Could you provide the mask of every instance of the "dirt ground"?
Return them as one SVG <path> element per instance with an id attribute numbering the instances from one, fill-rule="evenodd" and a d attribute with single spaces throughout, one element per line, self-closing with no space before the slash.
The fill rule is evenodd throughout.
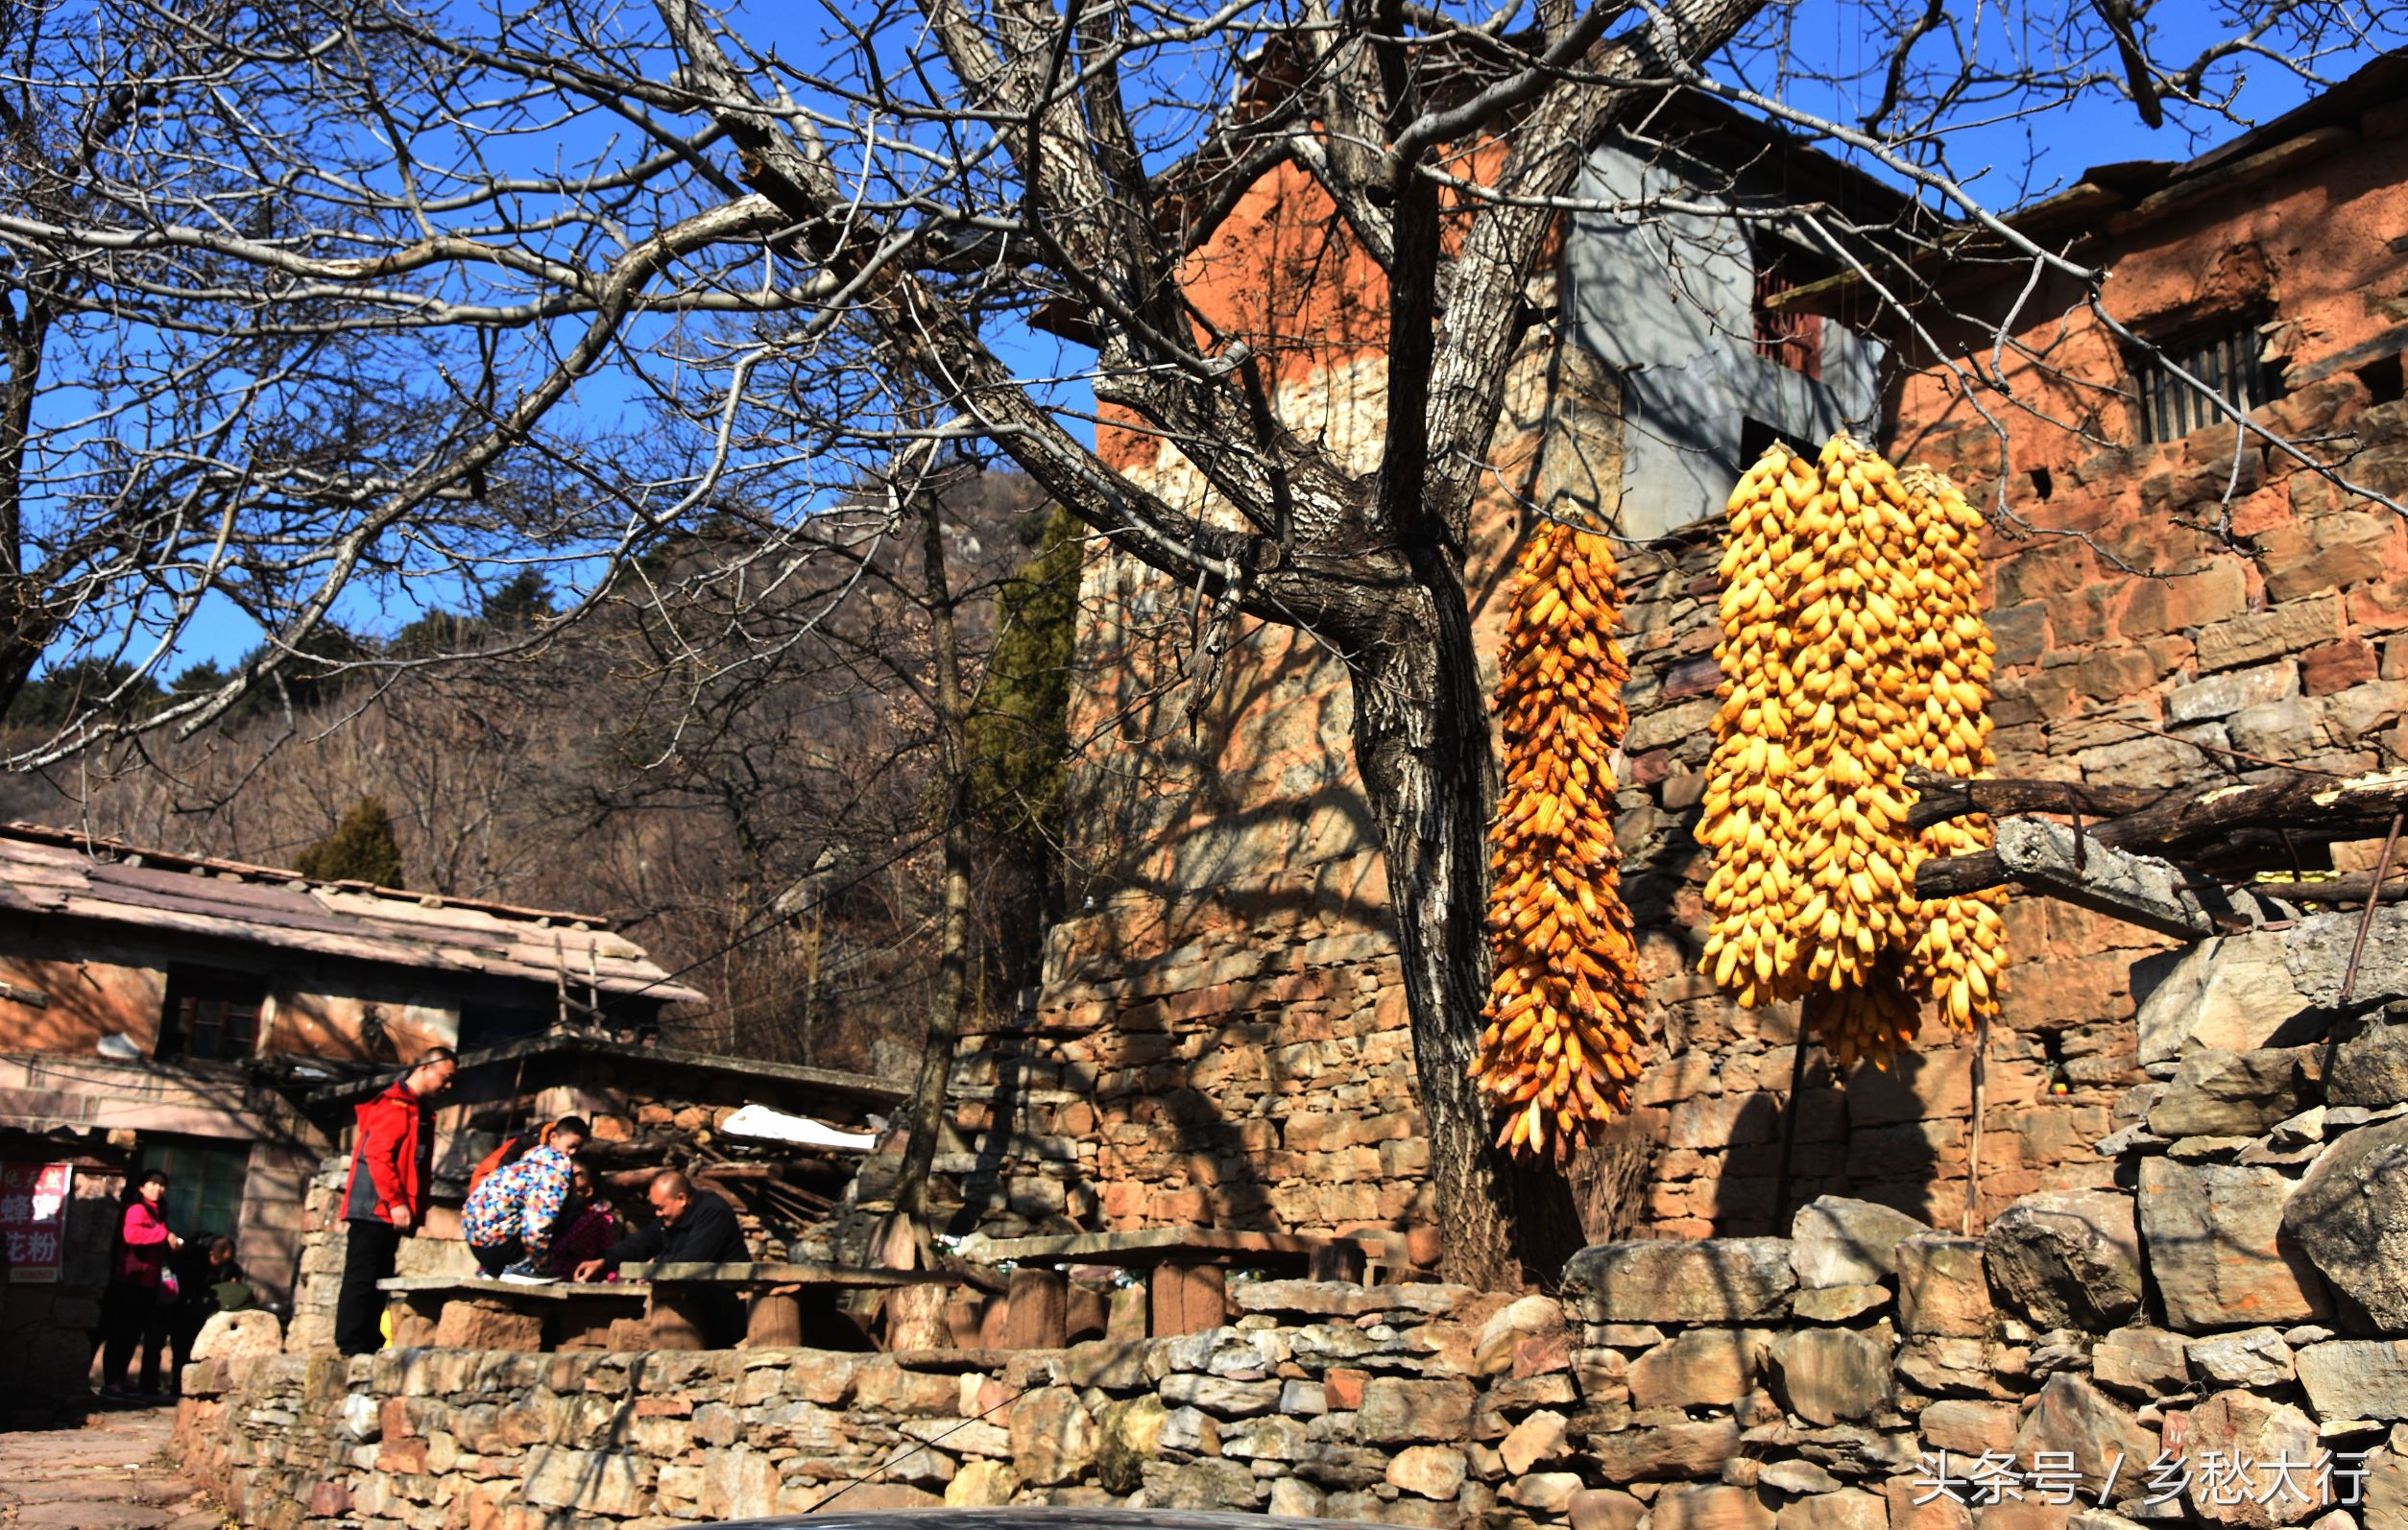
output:
<path id="1" fill-rule="evenodd" d="M 93 1412 L 83 1428 L 0 1432 L 0 1526 L 12 1530 L 225 1530 L 227 1522 L 164 1456 L 175 1418 L 172 1405 Z"/>

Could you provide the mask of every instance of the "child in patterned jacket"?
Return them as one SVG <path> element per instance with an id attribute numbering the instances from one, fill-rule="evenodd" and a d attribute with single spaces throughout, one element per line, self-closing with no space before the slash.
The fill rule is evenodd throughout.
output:
<path id="1" fill-rule="evenodd" d="M 487 1175 L 471 1192 L 463 1214 L 463 1231 L 484 1275 L 518 1283 L 547 1283 L 557 1278 L 544 1272 L 550 1246 L 568 1198 L 572 1173 L 571 1159 L 591 1134 L 585 1120 L 569 1115 L 547 1127 L 540 1143 L 520 1157 Z"/>

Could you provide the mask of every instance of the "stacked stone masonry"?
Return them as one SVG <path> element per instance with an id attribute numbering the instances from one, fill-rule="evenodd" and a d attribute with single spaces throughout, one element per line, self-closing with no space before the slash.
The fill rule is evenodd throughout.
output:
<path id="1" fill-rule="evenodd" d="M 1351 716 L 1343 664 L 1288 630 L 1244 625 L 1214 684 L 1197 696 L 1188 606 L 1124 557 L 1098 551 L 1089 561 L 1075 735 L 1103 741 L 1074 771 L 1072 830 L 1092 900 L 1058 929 L 1030 1023 L 963 1042 L 957 1166 L 974 1214 L 1009 1231 L 1031 1220 L 1117 1228 L 1207 1218 L 1219 1225 L 1328 1231 L 1357 1219 L 1428 1230 L 1402 996 L 1371 823 L 1349 763 Z M 2224 426 L 2145 442 L 2124 348 L 2079 301 L 2040 299 L 2008 382 L 2029 403 L 2004 442 L 1942 367 L 1906 374 L 1890 390 L 1881 439 L 1894 460 L 1932 462 L 2001 513 L 1987 549 L 2001 775 L 2167 786 L 2269 761 L 2352 773 L 2408 763 L 2408 527 L 2283 451 Z M 1639 1097 L 1654 1161 L 1633 1231 L 1679 1237 L 1775 1232 L 1771 1201 L 1796 1016 L 1737 1010 L 1697 975 L 1703 859 L 1693 839 L 1716 700 L 1715 520 L 1624 556 L 1632 716 L 1618 810 L 1657 1045 Z M 2008 912 L 2012 961 L 1977 1134 L 1969 1044 L 1936 1029 L 1891 1073 L 1836 1077 L 1810 1060 L 1794 1164 L 1800 1189 L 1872 1198 L 1953 1227 L 1975 1178 L 1975 1227 L 2025 1193 L 2104 1187 L 2109 1166 L 2089 1152 L 2118 1096 L 2142 1079 L 2131 968 L 2164 944 L 2155 935 L 2064 905 L 2019 898 Z M 2142 334 L 2169 334 L 2222 313 L 2254 316 L 2279 395 L 2251 418 L 2377 493 L 2408 492 L 2408 403 L 2398 396 L 2408 335 L 2408 251 L 2399 248 L 2398 113 L 2379 110 L 2359 126 L 2373 149 L 2297 156 L 2278 182 L 2193 197 L 2110 236 L 2100 251 L 2119 317 Z M 1517 370 L 1497 448 L 1499 492 L 1478 509 L 1467 568 L 1480 641 L 1492 651 L 1507 562 L 1541 512 L 1619 523 L 1621 400 L 1613 374 L 1570 345 Z M 1381 392 L 1361 323 L 1330 321 L 1326 347 L 1289 357 L 1279 405 L 1351 451 L 1372 442 Z M 1286 210 L 1256 207 L 1230 241 L 1292 254 L 1318 213 L 1308 196 Z M 1283 269 L 1206 273 L 1211 293 L 1279 289 Z M 2012 303 L 2004 291 L 1959 296 L 1967 312 Z M 1129 470 L 1177 478 L 1145 445 Z M 1084 1099 L 1089 1079 L 1135 1093 Z"/>
<path id="2" fill-rule="evenodd" d="M 2158 1074 L 2121 1097 L 2094 1154 L 2124 1185 L 2021 1197 L 1973 1239 L 1866 1201 L 1826 1196 L 1801 1207 L 1783 1237 L 1635 1240 L 1588 1248 L 1565 1269 L 1558 1295 L 1484 1294 L 1446 1284 L 1234 1280 L 1228 1325 L 1179 1338 L 1098 1340 L 1061 1351 L 841 1353 L 802 1351 L 546 1354 L 432 1349 L 351 1359 L 227 1349 L 188 1370 L 177 1438 L 181 1458 L 241 1521 L 274 1530 L 547 1530 L 655 1527 L 807 1510 L 1034 1504 L 1232 1510 L 1483 1530 L 2124 1530 L 2137 1522 L 2384 1530 L 2408 1527 L 2408 1008 L 2335 1022 L 2308 988 L 2269 1005 L 2264 968 L 2308 968 L 2334 932 L 2310 922 L 2180 954 L 2159 985 L 2193 996 L 2155 1021 Z M 2408 919 L 2379 934 L 2381 961 L 2408 960 Z M 1981 1503 L 1981 1461 L 1994 1489 L 2013 1472 L 2020 1495 Z M 2236 1003 L 2229 976 L 2253 972 L 2258 997 Z"/>

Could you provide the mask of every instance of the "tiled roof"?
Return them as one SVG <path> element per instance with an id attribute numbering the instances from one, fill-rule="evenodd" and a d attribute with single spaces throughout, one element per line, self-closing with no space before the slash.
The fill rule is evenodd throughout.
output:
<path id="1" fill-rule="evenodd" d="M 0 912 L 72 917 L 120 925 L 218 938 L 385 965 L 552 984 L 565 972 L 570 985 L 668 1002 L 700 1002 L 704 994 L 678 984 L 642 950 L 594 916 L 435 896 L 354 881 L 312 882 L 294 871 L 151 850 L 63 829 L 12 822 L 0 826 Z"/>

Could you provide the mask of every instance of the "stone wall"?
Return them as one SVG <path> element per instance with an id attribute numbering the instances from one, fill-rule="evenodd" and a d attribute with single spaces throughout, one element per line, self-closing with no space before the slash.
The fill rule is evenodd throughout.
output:
<path id="1" fill-rule="evenodd" d="M 559 1530 L 851 1508 L 1016 1503 L 1228 1509 L 1481 1530 L 2000 1530 L 2154 1521 L 2381 1530 L 2408 1527 L 2408 1006 L 2344 1016 L 2325 956 L 2354 933 L 2354 916 L 2328 916 L 2180 951 L 2145 973 L 2150 1078 L 2117 1099 L 2092 1150 L 2113 1184 L 2020 1197 L 1969 1238 L 1866 1201 L 1826 1196 L 1803 1206 L 1781 1237 L 1631 1240 L 1584 1250 L 1553 1295 L 1516 1297 L 1433 1283 L 1378 1285 L 1234 1279 L 1227 1326 L 1181 1337 L 1096 1341 L 1056 1351 L 930 1351 L 880 1355 L 795 1351 L 536 1354 L 410 1349 L 369 1357 L 228 1354 L 188 1370 L 178 1440 L 186 1466 L 244 1522 L 274 1530 Z M 2368 969 L 2395 992 L 2408 968 L 2408 911 L 2395 911 L 2369 941 Z M 1982 1505 L 1978 1481 L 2005 1470 L 2023 1496 Z M 2333 1518 L 2325 1495 L 2362 1491 L 2366 1501 Z"/>
<path id="2" fill-rule="evenodd" d="M 1098 741 L 1075 771 L 1071 830 L 1091 900 L 1056 930 L 1038 1002 L 1020 1027 L 964 1041 L 953 1166 L 975 1216 L 1005 1231 L 1030 1221 L 1114 1228 L 1204 1217 L 1221 1225 L 1333 1229 L 1354 1220 L 1428 1229 L 1403 1006 L 1378 854 L 1349 762 L 1351 713 L 1342 663 L 1287 631 L 1248 626 L 1209 685 L 1194 675 L 1189 605 L 1122 557 L 1096 556 L 1088 565 L 1076 736 Z M 2007 380 L 2033 412 L 2008 412 L 2005 444 L 1941 367 L 1905 375 L 1888 402 L 1887 449 L 1943 466 L 2003 514 L 1987 549 L 2001 773 L 2120 784 L 2173 784 L 2268 760 L 2353 773 L 2408 759 L 2408 530 L 2280 452 L 2222 427 L 2139 444 L 2130 361 L 2079 301 L 2041 297 Z M 1639 1096 L 1654 1164 L 1636 1231 L 1668 1237 L 1769 1232 L 1796 1016 L 1738 1011 L 1695 973 L 1704 861 L 1692 837 L 1715 704 L 1714 520 L 1624 552 L 1631 709 L 1619 828 L 1657 1040 Z M 1973 1227 L 2027 1192 L 2103 1186 L 2107 1166 L 2088 1152 L 2119 1092 L 2140 1080 L 2131 968 L 2164 943 L 2131 926 L 2062 905 L 2018 899 L 2008 911 L 2012 964 L 1976 1123 L 1971 1046 L 1935 1029 L 1890 1071 L 1836 1076 L 1810 1058 L 1793 1167 L 1802 1193 L 1847 1192 L 1959 1226 L 1973 1181 Z M 2408 490 L 2408 404 L 2397 397 L 2408 335 L 2408 253 L 2394 245 L 2404 199 L 2397 154 L 2347 148 L 2294 154 L 2280 182 L 2233 182 L 2117 222 L 2101 260 L 2118 314 L 2151 335 L 2228 314 L 2258 315 L 2282 395 L 2255 415 L 2377 491 Z M 1621 524 L 1621 401 L 1616 378 L 1577 346 L 1525 359 L 1500 437 L 1500 493 L 1481 513 L 1468 563 L 1481 643 L 1494 643 L 1504 568 L 1538 506 Z M 1282 410 L 1319 410 L 1342 447 L 1372 443 L 1380 396 L 1363 321 L 1337 314 L 1330 347 L 1283 379 Z M 1269 304 L 1312 208 L 1232 224 L 1224 265 L 1260 241 L 1254 287 Z M 2013 302 L 2014 283 L 1953 296 L 1968 313 Z M 2396 147 L 2400 114 L 2378 108 L 2362 132 Z"/>

